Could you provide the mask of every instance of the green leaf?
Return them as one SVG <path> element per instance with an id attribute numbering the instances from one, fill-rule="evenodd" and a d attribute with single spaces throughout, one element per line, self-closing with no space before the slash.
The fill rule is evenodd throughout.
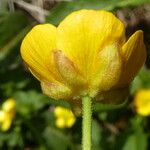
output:
<path id="1" fill-rule="evenodd" d="M 28 22 L 26 17 L 23 13 L 19 12 L 16 12 L 12 13 L 8 12 L 6 13 L 0 13 L 0 36 L 1 34 L 0 39 L 0 48 L 1 48 L 9 41 L 13 38 L 23 29 L 28 25 Z M 19 19 L 19 24 L 18 22 Z"/>
<path id="2" fill-rule="evenodd" d="M 47 18 L 47 22 L 54 23 L 52 24 L 58 25 L 60 21 L 64 19 L 65 15 L 66 16 L 73 11 L 81 9 L 95 9 L 99 10 L 102 9 L 112 11 L 117 8 L 120 8 L 130 6 L 135 6 L 144 4 L 149 2 L 149 0 L 100 0 L 85 0 L 73 0 L 75 1 L 65 2 L 60 2 L 52 9 L 51 9 L 49 14 Z"/>
<path id="3" fill-rule="evenodd" d="M 31 28 L 32 27 L 28 26 L 26 27 L 22 30 L 19 32 L 21 33 L 19 33 L 15 36 L 9 41 L 8 42 L 7 44 L 3 46 L 0 50 L 0 61 L 1 61 L 6 58 L 6 57 L 13 48 L 19 43 Z"/>
<path id="4" fill-rule="evenodd" d="M 20 127 L 14 127 L 16 128 L 12 128 L 7 132 L 0 132 L 0 149 L 4 149 L 1 147 L 6 146 L 5 143 L 7 143 L 7 145 L 9 148 L 13 148 L 17 146 L 21 148 L 18 149 L 23 148 L 24 144 L 23 143 L 23 138 L 20 131 Z"/>
<path id="5" fill-rule="evenodd" d="M 150 71 L 145 68 L 142 68 L 142 69 L 138 75 L 134 80 L 131 85 L 131 89 L 130 87 L 131 94 L 133 94 L 140 89 L 145 88 L 145 89 L 150 88 Z"/>
<path id="6" fill-rule="evenodd" d="M 16 92 L 13 97 L 16 99 L 17 103 L 17 112 L 24 116 L 29 117 L 30 117 L 32 113 L 35 113 L 46 105 L 48 100 L 47 97 L 43 96 L 45 95 L 40 94 L 35 91 L 24 92 L 20 91 L 18 92 Z"/>
<path id="7" fill-rule="evenodd" d="M 93 108 L 93 112 L 98 112 L 111 110 L 120 109 L 127 106 L 128 102 L 128 100 L 125 100 L 124 102 L 120 104 L 115 104 L 117 105 L 113 104 L 108 104 L 104 103 L 106 104 L 102 103 L 98 103 L 94 104 Z"/>
<path id="8" fill-rule="evenodd" d="M 93 119 L 92 126 L 92 148 L 95 150 L 101 150 L 100 145 L 100 141 L 102 137 L 101 133 L 101 129 L 98 123 L 94 120 Z"/>
<path id="9" fill-rule="evenodd" d="M 9 13 L 11 12 L 6 12 L 4 13 L 0 13 L 0 46 L 0 61 L 2 61 L 17 44 L 22 40 L 25 35 L 29 30 L 31 27 L 27 24 L 29 23 L 26 16 L 21 12 L 17 12 Z M 19 24 L 18 22 L 19 19 Z"/>
<path id="10" fill-rule="evenodd" d="M 147 150 L 147 143 L 148 145 L 147 141 L 147 137 L 146 135 L 141 128 L 138 128 L 138 130 L 136 130 L 136 132 L 130 135 L 125 143 L 123 147 L 123 150 Z"/>
<path id="11" fill-rule="evenodd" d="M 49 126 L 45 129 L 45 130 L 43 134 L 44 137 L 46 141 L 46 143 L 49 148 L 49 149 L 56 150 L 67 150 L 67 149 L 70 144 L 70 140 L 68 136 L 64 134 L 60 131 L 56 129 L 52 128 Z"/>
<path id="12" fill-rule="evenodd" d="M 7 11 L 7 0 L 0 0 L 0 12 L 4 12 Z"/>

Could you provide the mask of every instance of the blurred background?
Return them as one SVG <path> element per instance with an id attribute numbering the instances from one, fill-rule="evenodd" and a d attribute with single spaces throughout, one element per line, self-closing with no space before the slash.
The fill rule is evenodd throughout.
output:
<path id="1" fill-rule="evenodd" d="M 68 110 L 62 108 L 71 109 L 67 102 L 54 100 L 43 95 L 40 88 L 40 84 L 28 71 L 20 56 L 20 45 L 23 38 L 32 27 L 40 23 L 51 23 L 57 26 L 59 23 L 66 15 L 75 10 L 84 9 L 104 9 L 112 12 L 122 20 L 126 27 L 126 32 L 127 38 L 137 30 L 140 29 L 144 31 L 144 39 L 147 50 L 147 59 L 145 65 L 133 82 L 130 88 L 130 95 L 128 101 L 113 107 L 113 111 L 107 107 L 103 107 L 103 110 L 99 111 L 99 104 L 94 105 L 92 132 L 93 150 L 150 150 L 150 122 L 149 118 L 150 114 L 150 0 L 64 0 L 0 0 L 0 150 L 81 150 L 81 125 L 82 117 L 76 117 Z M 73 120 L 70 124 L 66 121 Z"/>

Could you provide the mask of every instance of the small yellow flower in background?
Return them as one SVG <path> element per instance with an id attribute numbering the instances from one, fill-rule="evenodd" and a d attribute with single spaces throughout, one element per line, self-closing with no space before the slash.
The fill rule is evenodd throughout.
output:
<path id="1" fill-rule="evenodd" d="M 70 109 L 68 109 L 61 107 L 56 107 L 54 111 L 54 114 L 56 118 L 56 122 L 55 123 L 58 128 L 71 128 L 74 124 L 76 120 L 76 118 Z"/>
<path id="2" fill-rule="evenodd" d="M 134 103 L 137 113 L 143 116 L 149 116 L 150 114 L 150 89 L 146 89 L 144 90 L 145 89 L 138 91 L 135 96 L 134 101 Z"/>
<path id="3" fill-rule="evenodd" d="M 15 112 L 16 104 L 15 100 L 11 98 L 9 99 L 8 99 L 3 103 L 2 108 L 4 111 L 9 113 L 12 114 Z"/>
<path id="4" fill-rule="evenodd" d="M 122 22 L 111 13 L 106 11 L 90 10 L 80 10 L 74 12 L 69 15 L 56 27 L 50 24 L 37 25 L 30 31 L 24 39 L 21 46 L 21 53 L 22 57 L 32 74 L 40 81 L 43 92 L 47 95 L 55 99 L 65 99 L 71 102 L 79 104 L 81 96 L 86 95 L 92 97 L 96 101 L 103 101 L 108 102 L 112 100 L 115 101 L 119 101 L 125 99 L 128 94 L 128 87 L 144 63 L 145 62 L 146 54 L 145 46 L 143 42 L 143 32 L 140 30 L 136 31 L 127 41 L 125 35 L 125 28 Z"/>
<path id="5" fill-rule="evenodd" d="M 2 109 L 0 111 L 0 129 L 3 131 L 7 131 L 10 127 L 14 118 L 16 110 L 16 103 L 14 99 L 10 98 L 11 99 L 7 99 L 2 105 Z"/>

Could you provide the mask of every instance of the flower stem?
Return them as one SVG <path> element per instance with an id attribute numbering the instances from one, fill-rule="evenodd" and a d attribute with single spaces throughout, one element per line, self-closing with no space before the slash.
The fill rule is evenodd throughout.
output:
<path id="1" fill-rule="evenodd" d="M 90 97 L 86 96 L 82 98 L 82 114 L 83 118 L 82 127 L 82 150 L 91 150 L 91 132 L 92 116 L 92 101 Z"/>

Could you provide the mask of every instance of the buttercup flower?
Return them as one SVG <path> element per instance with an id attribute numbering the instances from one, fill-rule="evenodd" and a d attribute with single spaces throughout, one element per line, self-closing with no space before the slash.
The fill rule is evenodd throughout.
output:
<path id="1" fill-rule="evenodd" d="M 75 116 L 74 115 L 71 110 L 61 107 L 56 107 L 54 111 L 54 114 L 56 118 L 56 126 L 59 128 L 69 128 L 73 126 L 76 120 Z"/>
<path id="2" fill-rule="evenodd" d="M 77 103 L 81 102 L 76 100 L 85 95 L 92 97 L 96 101 L 102 101 L 109 102 L 110 100 L 119 101 L 125 98 L 128 93 L 128 86 L 144 63 L 146 56 L 145 46 L 143 42 L 143 32 L 140 30 L 136 31 L 126 42 L 125 33 L 125 28 L 122 22 L 111 13 L 106 11 L 88 10 L 81 10 L 73 12 L 69 15 L 56 27 L 50 24 L 37 25 L 30 31 L 24 39 L 21 46 L 21 53 L 22 57 L 32 74 L 40 81 L 43 92 L 47 95 L 55 99 L 65 99 L 70 101 L 73 100 Z"/>
<path id="3" fill-rule="evenodd" d="M 7 99 L 2 105 L 2 110 L 0 110 L 0 127 L 2 131 L 7 131 L 10 127 L 14 118 L 16 109 L 16 103 L 14 99 L 10 98 L 11 99 Z"/>
<path id="4" fill-rule="evenodd" d="M 137 113 L 143 116 L 149 116 L 150 114 L 150 89 L 144 89 L 146 90 L 142 89 L 144 90 L 139 90 L 136 94 L 134 99 L 134 103 L 136 110 Z"/>

